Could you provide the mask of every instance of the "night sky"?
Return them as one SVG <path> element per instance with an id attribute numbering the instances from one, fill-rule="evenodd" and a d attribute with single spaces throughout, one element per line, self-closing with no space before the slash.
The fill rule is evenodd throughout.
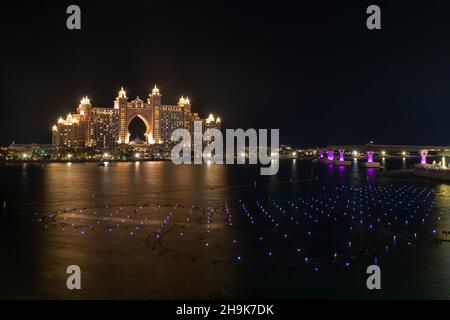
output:
<path id="1" fill-rule="evenodd" d="M 51 143 L 50 127 L 59 116 L 74 111 L 82 96 L 88 95 L 95 106 L 110 106 L 122 84 L 130 97 L 145 99 L 155 83 L 160 87 L 165 104 L 175 104 L 181 95 L 190 96 L 194 111 L 205 117 L 211 112 L 221 115 L 226 128 L 280 128 L 280 143 L 302 146 L 337 144 L 365 144 L 371 139 L 380 144 L 420 144 L 449 145 L 450 101 L 450 28 L 449 9 L 444 1 L 341 1 L 269 1 L 181 1 L 146 1 L 59 1 L 54 3 L 42 1 L 2 3 L 1 34 L 1 71 L 0 144 L 39 142 Z M 80 5 L 82 13 L 82 30 L 72 32 L 66 28 L 66 7 L 71 4 Z M 371 31 L 366 28 L 366 7 L 371 4 L 380 5 L 382 12 L 382 30 Z"/>

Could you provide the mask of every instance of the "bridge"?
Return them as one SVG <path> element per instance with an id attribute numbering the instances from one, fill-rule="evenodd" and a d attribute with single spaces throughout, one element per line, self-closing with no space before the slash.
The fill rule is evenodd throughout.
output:
<path id="1" fill-rule="evenodd" d="M 320 148 L 318 149 L 321 160 L 324 163 L 340 165 L 351 165 L 351 161 L 345 160 L 345 153 L 350 150 L 354 155 L 358 155 L 361 153 L 365 153 L 367 158 L 367 162 L 363 163 L 363 166 L 368 167 L 379 167 L 381 166 L 379 162 L 374 162 L 373 157 L 375 153 L 384 156 L 391 154 L 396 154 L 404 156 L 408 155 L 411 153 L 420 155 L 420 164 L 424 165 L 427 164 L 427 159 L 428 152 L 432 152 L 448 154 L 450 151 L 450 146 L 431 146 L 421 145 L 417 146 L 411 145 L 378 145 L 370 143 L 365 145 L 331 145 L 324 148 Z M 335 152 L 338 151 L 339 159 L 335 161 Z M 323 156 L 326 151 L 326 158 Z M 445 156 L 443 162 L 445 166 Z"/>
<path id="2" fill-rule="evenodd" d="M 366 145 L 334 145 L 328 146 L 323 149 L 330 150 L 355 150 L 364 152 L 368 151 L 392 153 L 397 152 L 414 152 L 418 153 L 422 150 L 426 150 L 430 151 L 441 152 L 450 151 L 450 146 L 429 146 L 421 145 L 423 146 L 405 145 L 384 145 L 368 144 Z"/>

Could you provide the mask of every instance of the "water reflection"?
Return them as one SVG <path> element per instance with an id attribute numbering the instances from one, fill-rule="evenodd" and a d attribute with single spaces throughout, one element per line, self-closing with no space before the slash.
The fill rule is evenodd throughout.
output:
<path id="1" fill-rule="evenodd" d="M 360 297 L 366 294 L 354 280 L 362 266 L 376 258 L 378 263 L 390 265 L 389 269 L 401 274 L 404 267 L 397 259 L 396 246 L 421 263 L 410 267 L 418 274 L 426 271 L 434 285 L 426 286 L 412 275 L 407 280 L 417 297 L 425 296 L 448 297 L 450 293 L 447 285 L 450 280 L 450 260 L 444 243 L 438 247 L 430 246 L 431 242 L 418 242 L 432 235 L 428 228 L 436 224 L 437 234 L 450 229 L 448 225 L 449 192 L 448 185 L 430 183 L 415 179 L 396 181 L 383 178 L 377 169 L 339 166 L 317 166 L 308 160 L 280 161 L 279 175 L 273 176 L 259 176 L 259 166 L 191 165 L 176 166 L 168 162 L 112 163 L 104 168 L 94 164 L 49 164 L 43 167 L 16 166 L 0 167 L 5 183 L 1 188 L 8 203 L 37 202 L 37 206 L 14 207 L 11 226 L 15 233 L 3 233 L 2 249 L 15 253 L 11 267 L 3 266 L 2 275 L 25 271 L 25 264 L 35 271 L 33 280 L 29 277 L 19 282 L 18 291 L 3 289 L 2 296 L 23 296 L 26 291 L 38 297 L 120 298 L 291 297 L 310 297 L 315 294 L 328 297 L 343 297 L 330 289 L 328 279 L 335 279 L 335 284 L 347 288 L 347 296 Z M 80 293 L 70 294 L 65 288 L 65 268 L 70 264 L 80 264 L 85 275 L 91 281 Z M 408 290 L 398 285 L 383 290 L 383 297 L 408 296 Z M 385 164 L 392 169 L 415 164 L 411 159 L 392 161 L 388 159 Z M 359 254 L 361 248 L 375 248 L 377 253 Z M 38 223 L 34 217 L 36 211 L 39 216 L 55 214 Z M 425 227 L 420 226 L 425 218 Z"/>
<path id="2" fill-rule="evenodd" d="M 376 171 L 374 168 L 366 168 L 367 178 L 367 180 L 372 181 L 373 181 L 375 177 Z"/>

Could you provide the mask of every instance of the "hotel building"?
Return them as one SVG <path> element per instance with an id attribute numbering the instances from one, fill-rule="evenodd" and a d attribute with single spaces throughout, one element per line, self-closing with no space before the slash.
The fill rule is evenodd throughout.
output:
<path id="1" fill-rule="evenodd" d="M 198 113 L 191 113 L 191 103 L 189 98 L 181 97 L 176 105 L 165 105 L 161 103 L 161 95 L 159 90 L 155 85 L 145 102 L 139 98 L 129 101 L 126 92 L 123 88 L 119 91 L 112 108 L 92 106 L 88 97 L 84 97 L 77 108 L 75 114 L 68 114 L 65 119 L 60 117 L 56 124 L 52 127 L 52 144 L 56 146 L 73 147 L 98 147 L 107 148 L 122 144 L 130 144 L 129 123 L 138 116 L 145 125 L 145 144 L 156 144 L 170 145 L 172 132 L 176 129 L 181 128 L 192 130 L 194 120 L 200 120 Z M 202 120 L 205 127 L 220 127 L 220 119 L 211 116 L 207 119 Z"/>

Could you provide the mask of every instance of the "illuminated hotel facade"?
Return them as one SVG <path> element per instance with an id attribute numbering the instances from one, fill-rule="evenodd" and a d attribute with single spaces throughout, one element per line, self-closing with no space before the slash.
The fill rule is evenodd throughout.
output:
<path id="1" fill-rule="evenodd" d="M 200 119 L 197 113 L 191 113 L 191 103 L 189 98 L 181 97 L 176 105 L 162 105 L 160 90 L 155 85 L 145 102 L 139 98 L 129 101 L 125 90 L 121 88 L 114 102 L 113 108 L 103 107 L 93 107 L 88 97 L 82 99 L 74 114 L 68 114 L 64 120 L 61 116 L 52 128 L 52 145 L 64 147 L 102 147 L 107 148 L 117 145 L 130 143 L 129 123 L 138 116 L 145 125 L 145 144 L 170 144 L 172 132 L 176 129 L 185 128 L 192 132 L 193 121 L 200 120 L 210 128 L 214 122 L 214 127 L 220 128 L 221 123 L 220 118 L 210 115 L 208 119 Z"/>

